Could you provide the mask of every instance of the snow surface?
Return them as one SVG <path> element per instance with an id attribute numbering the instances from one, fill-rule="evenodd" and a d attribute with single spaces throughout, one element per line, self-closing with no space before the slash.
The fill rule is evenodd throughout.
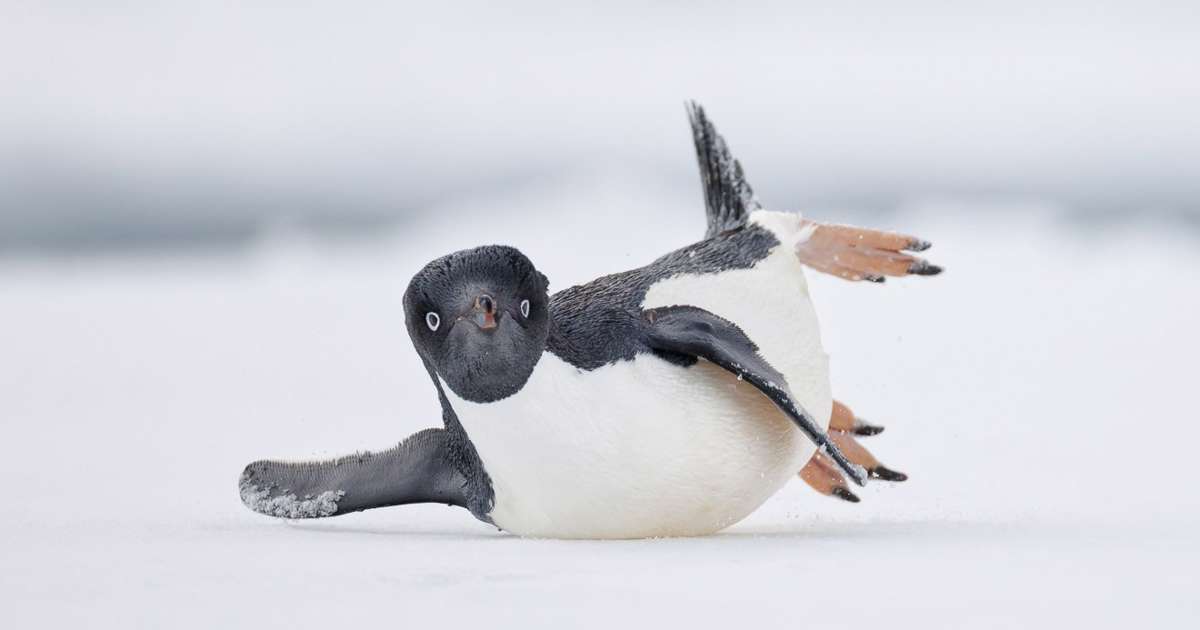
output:
<path id="1" fill-rule="evenodd" d="M 1200 494 L 1190 487 L 1198 421 L 1194 400 L 1200 255 L 1194 238 L 1151 227 L 1091 232 L 1014 208 L 981 221 L 968 208 L 912 209 L 882 222 L 934 241 L 930 258 L 948 269 L 940 278 L 851 285 L 820 276 L 811 278 L 840 399 L 888 431 L 867 441 L 885 463 L 912 476 L 905 484 L 870 483 L 856 506 L 817 496 L 797 480 L 744 522 L 713 538 L 576 543 L 514 538 L 445 506 L 413 506 L 292 524 L 254 514 L 239 504 L 237 478 L 244 464 L 262 457 L 323 457 L 388 446 L 439 419 L 436 400 L 404 333 L 400 295 L 413 271 L 445 251 L 492 241 L 516 244 L 548 274 L 554 289 L 642 263 L 703 234 L 698 191 L 670 191 L 600 176 L 429 208 L 424 223 L 365 242 L 311 242 L 284 234 L 239 257 L 183 256 L 5 260 L 0 268 L 0 463 L 7 497 L 0 505 L 0 602 L 7 627 L 256 627 L 381 624 L 391 627 L 592 627 L 646 625 L 926 628 L 933 627 L 1197 627 Z"/>

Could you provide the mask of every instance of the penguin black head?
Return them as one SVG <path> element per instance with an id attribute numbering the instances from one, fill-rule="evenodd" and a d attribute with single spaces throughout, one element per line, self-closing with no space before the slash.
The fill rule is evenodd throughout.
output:
<path id="1" fill-rule="evenodd" d="M 491 245 L 453 253 L 432 261 L 414 276 L 405 293 L 404 304 L 408 332 L 418 352 L 458 397 L 473 402 L 493 402 L 507 397 L 520 390 L 532 372 L 544 349 L 549 330 L 548 281 L 521 252 L 512 247 Z"/>

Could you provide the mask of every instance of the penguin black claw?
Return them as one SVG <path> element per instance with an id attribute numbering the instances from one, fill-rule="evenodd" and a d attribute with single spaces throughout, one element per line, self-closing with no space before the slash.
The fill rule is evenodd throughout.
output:
<path id="1" fill-rule="evenodd" d="M 884 426 L 868 424 L 858 419 L 853 428 L 853 434 L 860 436 L 872 436 L 881 433 L 885 430 Z"/>
<path id="2" fill-rule="evenodd" d="M 867 274 L 863 276 L 863 280 L 875 283 L 884 283 L 887 279 L 881 275 Z"/>
<path id="3" fill-rule="evenodd" d="M 886 481 L 901 482 L 909 479 L 905 473 L 894 471 L 882 465 L 877 465 L 868 471 L 871 478 L 880 479 Z"/>
<path id="4" fill-rule="evenodd" d="M 851 503 L 860 503 L 860 498 L 845 487 L 836 487 L 832 490 L 831 495 Z"/>
<path id="5" fill-rule="evenodd" d="M 931 276 L 940 274 L 943 270 L 940 266 L 934 265 L 924 260 L 915 260 L 909 267 L 908 272 L 915 275 Z"/>
<path id="6" fill-rule="evenodd" d="M 930 242 L 919 239 L 913 239 L 903 248 L 908 251 L 919 252 L 927 250 L 932 247 L 932 243 Z"/>

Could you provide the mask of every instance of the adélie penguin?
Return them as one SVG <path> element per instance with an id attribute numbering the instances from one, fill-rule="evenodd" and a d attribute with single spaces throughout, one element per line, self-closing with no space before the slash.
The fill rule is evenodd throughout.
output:
<path id="1" fill-rule="evenodd" d="M 942 269 L 907 253 L 927 249 L 930 244 L 908 236 L 812 222 L 797 214 L 767 211 L 759 205 L 740 168 L 698 104 L 688 106 L 708 213 L 706 238 L 637 269 L 613 274 L 551 294 L 547 277 L 517 248 L 492 245 L 452 253 L 429 263 L 415 275 L 403 296 L 407 330 L 440 398 L 443 427 L 420 431 L 389 450 L 315 462 L 258 461 L 246 467 L 238 483 L 243 503 L 256 512 L 288 519 L 328 517 L 377 507 L 432 502 L 464 507 L 481 520 L 518 535 L 571 538 L 625 538 L 702 535 L 720 530 L 745 518 L 796 474 L 821 493 L 856 502 L 847 480 L 861 486 L 871 477 L 900 482 L 906 477 L 883 466 L 853 438 L 879 432 L 832 398 L 828 365 L 804 274 L 804 266 L 852 281 L 882 282 L 886 276 L 935 275 Z"/>

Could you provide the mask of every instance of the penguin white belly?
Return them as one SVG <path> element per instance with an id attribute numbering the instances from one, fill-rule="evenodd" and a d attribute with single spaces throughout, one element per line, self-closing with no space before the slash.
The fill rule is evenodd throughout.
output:
<path id="1" fill-rule="evenodd" d="M 496 501 L 490 518 L 501 528 L 520 535 L 574 538 L 628 538 L 699 535 L 716 532 L 746 517 L 794 476 L 816 449 L 760 391 L 706 360 L 685 369 L 648 354 L 585 372 L 546 352 L 519 394 L 486 405 L 467 402 L 442 385 L 493 483 Z M 751 269 L 672 277 L 650 287 L 643 308 L 687 304 L 701 307 L 738 324 L 759 347 L 761 355 L 783 374 L 795 399 L 825 428 L 831 411 L 828 363 L 794 243 L 797 238 L 789 216 L 758 222 L 779 235 L 781 244 Z"/>

